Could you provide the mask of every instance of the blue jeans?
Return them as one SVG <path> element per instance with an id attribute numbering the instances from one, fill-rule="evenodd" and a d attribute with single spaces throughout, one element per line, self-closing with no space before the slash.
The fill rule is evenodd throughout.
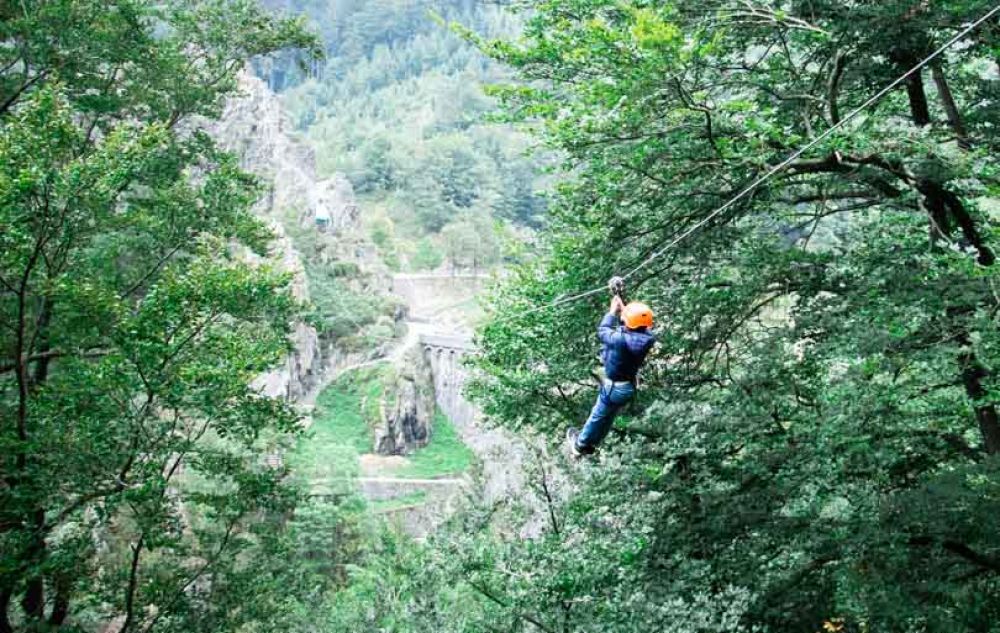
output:
<path id="1" fill-rule="evenodd" d="M 577 440 L 578 446 L 586 448 L 596 448 L 603 440 L 611 429 L 615 418 L 622 408 L 632 400 L 635 394 L 635 387 L 630 383 L 614 383 L 614 385 L 609 381 L 605 381 L 599 392 L 597 400 Z"/>

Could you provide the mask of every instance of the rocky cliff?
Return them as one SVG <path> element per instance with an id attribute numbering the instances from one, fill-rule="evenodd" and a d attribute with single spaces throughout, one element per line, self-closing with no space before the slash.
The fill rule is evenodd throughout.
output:
<path id="1" fill-rule="evenodd" d="M 289 234 L 309 235 L 312 249 L 326 263 L 334 261 L 350 261 L 359 267 L 378 268 L 376 252 L 362 236 L 358 208 L 350 182 L 341 174 L 324 180 L 318 177 L 313 150 L 295 139 L 278 99 L 263 82 L 245 72 L 239 79 L 239 94 L 227 103 L 221 119 L 206 126 L 220 145 L 238 156 L 244 169 L 258 176 L 268 189 L 256 208 L 256 212 L 270 223 L 276 235 L 269 258 L 281 269 L 293 274 L 293 295 L 305 305 L 311 301 L 309 285 L 302 256 Z M 257 385 L 268 396 L 299 400 L 315 386 L 324 368 L 336 356 L 341 356 L 332 345 L 325 345 L 315 327 L 304 322 L 294 323 L 292 338 L 293 349 L 283 366 L 258 378 Z M 384 285 L 388 285 L 388 277 L 375 273 L 374 279 L 386 278 Z"/>
<path id="2" fill-rule="evenodd" d="M 244 169 L 261 177 L 269 186 L 269 191 L 258 207 L 261 214 L 284 221 L 294 217 L 301 225 L 323 229 L 325 223 L 334 226 L 346 233 L 358 231 L 358 208 L 355 202 L 353 189 L 346 177 L 338 174 L 328 179 L 321 179 L 317 175 L 314 153 L 311 148 L 295 139 L 279 99 L 262 81 L 245 72 L 239 79 L 239 94 L 227 103 L 223 115 L 213 129 L 214 136 L 224 147 L 238 156 Z"/>
<path id="3" fill-rule="evenodd" d="M 303 321 L 293 323 L 291 338 L 292 350 L 281 366 L 259 377 L 254 384 L 267 397 L 282 397 L 295 402 L 303 397 L 317 382 L 324 363 L 323 347 L 316 328 Z M 292 273 L 292 294 L 295 299 L 304 304 L 310 300 L 308 283 L 301 257 L 279 222 L 271 220 L 270 225 L 276 236 L 268 258 L 277 264 L 281 270 Z"/>
<path id="4" fill-rule="evenodd" d="M 419 348 L 415 347 L 399 359 L 388 365 L 383 376 L 381 393 L 375 396 L 379 401 L 366 408 L 374 412 L 376 418 L 370 421 L 374 430 L 374 452 L 384 455 L 397 455 L 409 453 L 414 449 L 426 445 L 430 439 L 435 408 L 435 394 L 431 368 L 424 360 Z"/>

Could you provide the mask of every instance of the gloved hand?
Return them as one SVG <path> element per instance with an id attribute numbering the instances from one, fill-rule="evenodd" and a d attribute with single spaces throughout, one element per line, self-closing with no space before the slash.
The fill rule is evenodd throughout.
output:
<path id="1" fill-rule="evenodd" d="M 625 304 L 621 297 L 617 295 L 612 297 L 609 309 L 609 313 L 617 315 L 620 315 L 625 306 Z"/>

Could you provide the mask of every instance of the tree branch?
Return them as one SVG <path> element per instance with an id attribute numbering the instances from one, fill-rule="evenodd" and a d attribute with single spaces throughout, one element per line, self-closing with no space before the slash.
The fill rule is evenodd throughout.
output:
<path id="1" fill-rule="evenodd" d="M 496 604 L 506 609 L 511 609 L 511 606 L 484 587 L 466 578 L 466 583 L 480 594 Z M 515 618 L 523 620 L 533 625 L 539 629 L 547 633 L 556 633 L 554 630 L 544 625 L 537 618 L 519 611 L 514 611 Z"/>
<path id="2" fill-rule="evenodd" d="M 138 581 L 138 568 L 142 551 L 144 547 L 145 533 L 143 533 L 138 540 L 132 547 L 132 557 L 130 567 L 128 584 L 126 592 L 126 596 L 125 619 L 118 633 L 127 633 L 134 620 L 134 603 L 135 593 Z"/>
<path id="3" fill-rule="evenodd" d="M 215 564 L 216 564 L 227 547 L 230 539 L 235 530 L 237 519 L 234 518 L 229 524 L 221 542 L 214 555 L 208 560 L 191 576 L 183 583 L 170 602 L 160 608 L 149 622 L 142 629 L 143 633 L 149 633 L 163 615 L 171 612 L 173 608 L 188 589 L 197 580 Z M 118 633 L 125 633 L 124 629 Z"/>
<path id="4" fill-rule="evenodd" d="M 834 66 L 829 79 L 827 90 L 828 105 L 831 121 L 833 125 L 839 124 L 841 120 L 838 102 L 841 80 L 847 64 L 848 58 L 846 54 L 838 52 L 835 59 Z"/>
<path id="5" fill-rule="evenodd" d="M 9 109 L 12 108 L 21 95 L 39 81 L 48 75 L 48 70 L 43 70 L 26 82 L 18 89 L 2 104 L 0 104 L 0 116 L 6 114 Z"/>
<path id="6" fill-rule="evenodd" d="M 1000 561 L 994 558 L 981 553 L 974 550 L 966 544 L 955 540 L 948 539 L 944 539 L 939 542 L 942 549 L 956 555 L 965 560 L 972 563 L 978 567 L 993 573 L 1000 573 Z M 909 542 L 910 546 L 925 547 L 932 546 L 938 543 L 937 539 L 929 535 L 910 537 Z"/>
<path id="7" fill-rule="evenodd" d="M 50 350 L 22 357 L 22 362 L 24 365 L 42 360 L 47 360 L 66 357 L 91 358 L 97 358 L 109 355 L 113 351 L 108 349 L 97 349 L 81 352 L 76 352 L 60 350 Z M 0 374 L 7 373 L 16 370 L 19 366 L 18 362 L 1 364 L 0 367 Z"/>

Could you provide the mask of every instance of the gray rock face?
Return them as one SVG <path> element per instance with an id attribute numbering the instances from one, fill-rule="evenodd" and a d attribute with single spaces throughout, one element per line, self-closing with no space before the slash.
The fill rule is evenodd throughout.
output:
<path id="1" fill-rule="evenodd" d="M 379 416 L 374 422 L 374 451 L 387 456 L 405 454 L 428 443 L 431 436 L 435 405 L 433 379 L 429 368 L 418 351 L 414 350 L 391 368 L 387 374 L 378 408 Z"/>
<path id="2" fill-rule="evenodd" d="M 317 225 L 331 230 L 338 233 L 344 233 L 357 230 L 360 218 L 359 206 L 356 204 L 353 186 L 343 174 L 336 174 L 334 177 L 317 183 L 312 199 L 314 220 Z"/>
<path id="3" fill-rule="evenodd" d="M 274 398 L 284 398 L 295 401 L 302 397 L 315 383 L 323 364 L 322 345 L 316 329 L 302 321 L 293 322 L 291 335 L 292 351 L 280 366 L 260 376 L 254 381 L 253 385 L 261 394 Z M 291 291 L 294 298 L 303 303 L 309 300 L 308 282 L 301 259 L 279 223 L 272 221 L 269 226 L 276 235 L 266 259 L 281 270 L 292 274 Z M 258 260 L 251 254 L 246 252 L 245 257 L 251 261 Z"/>
<path id="4" fill-rule="evenodd" d="M 260 214 L 285 219 L 294 218 L 302 227 L 335 228 L 340 231 L 353 233 L 360 231 L 358 210 L 352 185 L 343 174 L 335 174 L 332 178 L 320 179 L 317 174 L 315 153 L 309 146 L 296 140 L 278 97 L 259 79 L 245 72 L 239 78 L 239 96 L 229 100 L 220 121 L 213 125 L 213 134 L 223 147 L 239 156 L 242 168 L 261 177 L 270 185 L 268 193 L 259 205 Z"/>
<path id="5" fill-rule="evenodd" d="M 256 213 L 267 220 L 276 236 L 267 259 L 281 270 L 293 273 L 292 290 L 295 299 L 307 303 L 310 297 L 302 259 L 284 230 L 282 221 L 295 209 L 308 214 L 311 208 L 306 204 L 309 193 L 315 189 L 314 157 L 311 151 L 288 138 L 284 115 L 277 99 L 260 81 L 245 73 L 240 78 L 240 95 L 229 100 L 220 120 L 210 125 L 209 130 L 220 145 L 238 156 L 244 169 L 260 177 L 268 186 L 268 192 L 256 206 Z M 293 350 L 283 365 L 259 377 L 253 385 L 264 395 L 296 400 L 302 397 L 316 380 L 322 366 L 322 349 L 316 329 L 302 321 L 293 324 L 291 339 Z"/>

